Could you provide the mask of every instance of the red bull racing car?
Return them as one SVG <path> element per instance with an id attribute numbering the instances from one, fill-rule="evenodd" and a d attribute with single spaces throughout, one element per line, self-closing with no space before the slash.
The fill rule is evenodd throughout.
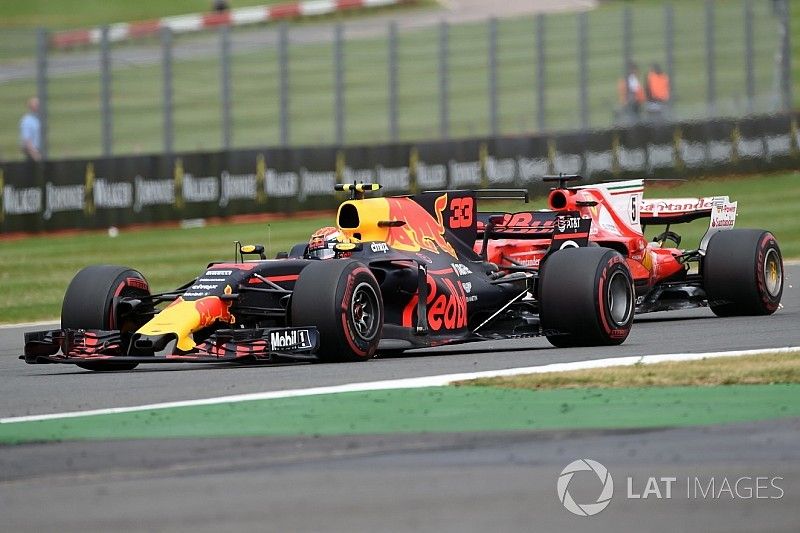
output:
<path id="1" fill-rule="evenodd" d="M 583 225 L 565 246 L 598 246 L 616 251 L 622 256 L 634 279 L 637 313 L 671 310 L 707 306 L 718 316 L 750 315 L 770 315 L 779 308 L 783 287 L 783 266 L 781 252 L 775 237 L 769 231 L 752 229 L 734 229 L 737 205 L 726 196 L 696 198 L 643 199 L 644 179 L 580 186 L 566 186 L 571 180 L 579 180 L 580 176 L 559 176 L 550 179 L 559 183 L 548 195 L 548 210 L 533 212 L 483 214 L 479 233 L 483 235 L 474 248 L 500 269 L 513 266 L 540 267 L 552 249 L 552 230 L 564 223 Z M 696 249 L 680 249 L 681 237 L 673 231 L 673 225 L 709 217 L 709 226 Z M 652 225 L 662 229 L 653 240 L 648 240 L 643 233 Z M 562 213 L 579 213 L 579 220 L 560 217 Z"/>
<path id="2" fill-rule="evenodd" d="M 608 345 L 623 343 L 630 331 L 635 306 L 633 281 L 625 254 L 611 247 L 584 246 L 592 221 L 581 216 L 581 206 L 547 215 L 552 223 L 530 235 L 518 233 L 519 225 L 479 228 L 478 200 L 488 198 L 526 196 L 525 190 L 433 191 L 410 196 L 365 198 L 365 192 L 379 189 L 376 184 L 337 185 L 337 189 L 352 194 L 338 209 L 335 228 L 324 230 L 275 259 L 266 259 L 262 245 L 239 246 L 236 261 L 210 263 L 197 277 L 168 293 L 152 294 L 145 278 L 133 269 L 107 265 L 90 266 L 77 273 L 67 289 L 62 306 L 61 329 L 26 334 L 24 361 L 31 363 L 71 363 L 90 370 L 129 370 L 141 363 L 163 362 L 362 361 L 384 352 L 492 339 L 522 338 L 543 335 L 555 346 Z M 507 243 L 509 238 L 538 245 L 536 266 L 503 259 L 494 241 Z M 473 250 L 476 239 L 483 244 L 483 251 Z"/>

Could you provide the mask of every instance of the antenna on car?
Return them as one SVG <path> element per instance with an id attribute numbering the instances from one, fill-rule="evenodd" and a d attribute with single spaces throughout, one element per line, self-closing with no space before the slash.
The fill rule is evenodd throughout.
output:
<path id="1" fill-rule="evenodd" d="M 575 174 L 569 175 L 561 173 L 557 175 L 551 175 L 543 176 L 542 181 L 545 182 L 551 182 L 558 181 L 558 189 L 565 189 L 567 181 L 575 181 L 584 179 L 582 176 Z"/>
<path id="2" fill-rule="evenodd" d="M 376 191 L 381 188 L 381 184 L 363 183 L 356 183 L 348 184 L 335 184 L 334 190 L 339 191 L 351 192 L 350 199 L 360 200 L 364 198 L 365 192 L 370 191 Z"/>

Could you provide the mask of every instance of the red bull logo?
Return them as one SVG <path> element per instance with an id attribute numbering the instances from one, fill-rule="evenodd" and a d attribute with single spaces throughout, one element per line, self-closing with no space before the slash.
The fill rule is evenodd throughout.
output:
<path id="1" fill-rule="evenodd" d="M 427 278 L 428 294 L 426 301 L 427 307 L 427 319 L 428 325 L 432 331 L 464 329 L 467 325 L 467 302 L 466 295 L 461 281 L 447 278 L 439 278 L 439 283 L 429 274 Z M 418 295 L 414 295 L 404 309 L 402 317 L 402 323 L 404 327 L 411 327 L 418 302 Z"/>
<path id="2" fill-rule="evenodd" d="M 217 321 L 232 323 L 232 316 L 229 311 L 229 305 L 224 302 L 219 298 L 215 296 L 208 296 L 192 302 L 199 315 L 199 321 L 198 328 L 204 328 L 213 324 Z"/>
<path id="3" fill-rule="evenodd" d="M 447 206 L 447 194 L 443 194 L 436 199 L 434 205 L 435 219 L 417 203 L 407 198 L 387 198 L 390 220 L 399 220 L 407 223 L 403 226 L 389 228 L 387 243 L 391 248 L 413 252 L 419 252 L 423 250 L 438 254 L 444 252 L 456 258 L 456 252 L 444 237 L 445 231 L 443 220 L 443 213 Z"/>

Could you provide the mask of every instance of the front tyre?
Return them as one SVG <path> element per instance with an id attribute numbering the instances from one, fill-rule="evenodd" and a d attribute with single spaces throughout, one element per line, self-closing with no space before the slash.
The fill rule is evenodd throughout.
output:
<path id="1" fill-rule="evenodd" d="M 312 262 L 303 269 L 295 285 L 291 300 L 291 322 L 293 326 L 316 326 L 319 332 L 320 342 L 318 358 L 325 362 L 362 361 L 370 359 L 376 355 L 383 326 L 384 314 L 383 304 L 379 286 L 372 272 L 363 263 L 348 259 Z"/>
<path id="2" fill-rule="evenodd" d="M 620 345 L 628 336 L 632 325 L 634 312 L 634 292 L 632 278 L 622 255 L 611 249 L 599 247 L 561 249 L 548 257 L 540 271 L 539 286 L 539 299 L 541 328 L 550 343 L 558 347 Z"/>
<path id="3" fill-rule="evenodd" d="M 138 271 L 125 267 L 110 265 L 91 265 L 78 272 L 69 284 L 62 304 L 61 321 L 61 329 L 81 329 L 118 330 L 122 333 L 131 333 L 142 325 L 134 319 L 119 315 L 115 298 L 148 296 L 150 292 L 146 279 Z M 136 367 L 137 363 L 86 362 L 76 364 L 81 368 L 98 371 L 102 370 L 113 371 L 130 370 Z"/>
<path id="4" fill-rule="evenodd" d="M 770 232 L 754 229 L 734 229 L 715 233 L 709 242 L 702 265 L 703 281 L 710 309 L 718 316 L 770 315 L 778 309 L 782 295 L 783 283 L 783 267 L 782 256 L 776 239 Z"/>

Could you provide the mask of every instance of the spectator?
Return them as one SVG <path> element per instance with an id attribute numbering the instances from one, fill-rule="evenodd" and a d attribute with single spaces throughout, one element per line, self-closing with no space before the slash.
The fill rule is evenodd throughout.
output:
<path id="1" fill-rule="evenodd" d="M 664 73 L 658 63 L 652 64 L 648 73 L 646 83 L 647 107 L 648 115 L 657 118 L 663 118 L 666 113 L 669 104 L 670 96 L 670 81 L 668 75 Z"/>
<path id="2" fill-rule="evenodd" d="M 624 79 L 620 79 L 618 89 L 621 108 L 621 115 L 625 122 L 637 121 L 639 117 L 642 105 L 645 101 L 645 92 L 639 78 L 639 72 L 638 67 L 634 62 L 630 62 L 628 66 L 628 71 L 627 75 Z"/>
<path id="3" fill-rule="evenodd" d="M 28 100 L 28 111 L 21 119 L 19 124 L 20 136 L 20 147 L 24 154 L 27 161 L 41 161 L 41 124 L 38 116 L 39 104 L 38 98 L 33 97 Z"/>

